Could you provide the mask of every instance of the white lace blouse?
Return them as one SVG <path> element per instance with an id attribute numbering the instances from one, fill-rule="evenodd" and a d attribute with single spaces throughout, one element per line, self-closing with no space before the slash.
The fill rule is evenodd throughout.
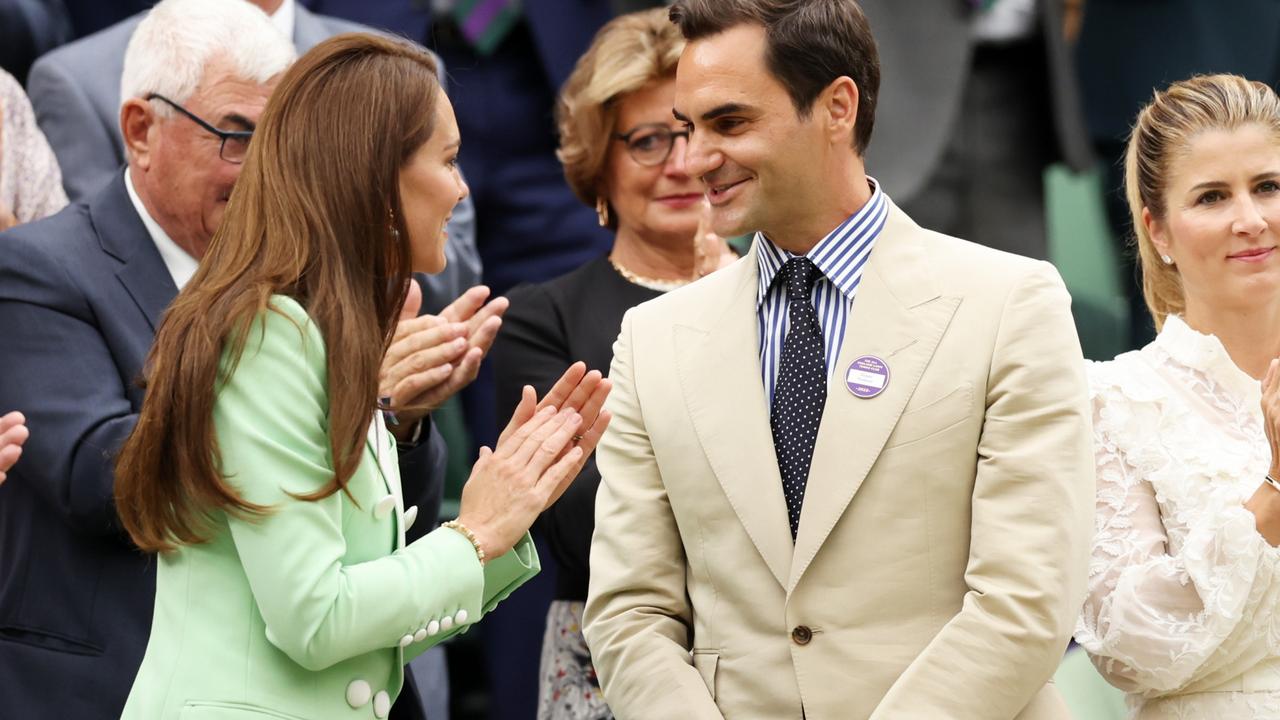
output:
<path id="1" fill-rule="evenodd" d="M 1179 318 L 1170 316 L 1158 338 L 1142 350 L 1124 354 L 1109 362 L 1089 364 L 1097 472 L 1097 525 L 1089 571 L 1089 591 L 1075 635 L 1108 681 L 1126 691 L 1132 718 L 1165 719 L 1280 719 L 1280 579 L 1280 551 L 1265 542 L 1243 503 L 1259 486 L 1271 462 L 1260 411 L 1260 383 L 1236 367 L 1217 338 L 1193 330 Z"/>

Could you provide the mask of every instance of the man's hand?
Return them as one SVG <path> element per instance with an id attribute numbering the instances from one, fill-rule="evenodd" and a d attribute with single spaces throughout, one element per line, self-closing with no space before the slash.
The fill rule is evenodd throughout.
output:
<path id="1" fill-rule="evenodd" d="M 411 283 L 392 344 L 384 358 L 380 375 L 380 397 L 390 397 L 399 424 L 390 429 L 401 440 L 407 438 L 418 421 L 476 378 L 481 361 L 490 348 L 501 326 L 501 317 L 509 305 L 505 297 L 488 300 L 490 292 L 486 286 L 472 287 L 437 315 L 417 316 L 422 300 L 422 292 L 416 281 Z"/>

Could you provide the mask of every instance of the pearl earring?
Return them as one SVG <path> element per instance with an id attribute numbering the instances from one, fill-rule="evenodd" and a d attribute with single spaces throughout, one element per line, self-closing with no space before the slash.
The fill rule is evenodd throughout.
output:
<path id="1" fill-rule="evenodd" d="M 1169 265 L 1173 264 L 1173 259 L 1168 255 L 1162 254 L 1160 257 L 1164 264 Z"/>

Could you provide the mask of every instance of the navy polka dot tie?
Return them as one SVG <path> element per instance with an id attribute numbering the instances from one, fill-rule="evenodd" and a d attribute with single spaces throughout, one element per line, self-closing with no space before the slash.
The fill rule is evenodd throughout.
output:
<path id="1" fill-rule="evenodd" d="M 778 276 L 786 283 L 789 326 L 783 345 L 779 371 L 771 406 L 771 428 L 785 496 L 791 533 L 794 541 L 797 533 L 809 470 L 826 397 L 826 371 L 823 339 L 811 297 L 812 287 L 821 273 L 811 261 L 804 257 L 793 257 L 784 264 Z"/>

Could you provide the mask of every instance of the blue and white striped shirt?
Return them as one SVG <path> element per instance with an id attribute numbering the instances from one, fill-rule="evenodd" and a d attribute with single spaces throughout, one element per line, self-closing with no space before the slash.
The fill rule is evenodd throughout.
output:
<path id="1" fill-rule="evenodd" d="M 864 206 L 834 229 L 806 254 L 822 274 L 814 284 L 812 299 L 823 336 L 828 378 L 834 373 L 850 310 L 866 264 L 878 235 L 884 227 L 888 212 L 888 202 L 877 182 L 869 178 L 873 196 Z M 754 240 L 758 249 L 757 253 L 759 281 L 757 299 L 762 377 L 767 398 L 771 405 L 778 374 L 783 345 L 789 322 L 785 283 L 774 284 L 773 280 L 784 263 L 795 255 L 778 247 L 758 231 Z"/>

